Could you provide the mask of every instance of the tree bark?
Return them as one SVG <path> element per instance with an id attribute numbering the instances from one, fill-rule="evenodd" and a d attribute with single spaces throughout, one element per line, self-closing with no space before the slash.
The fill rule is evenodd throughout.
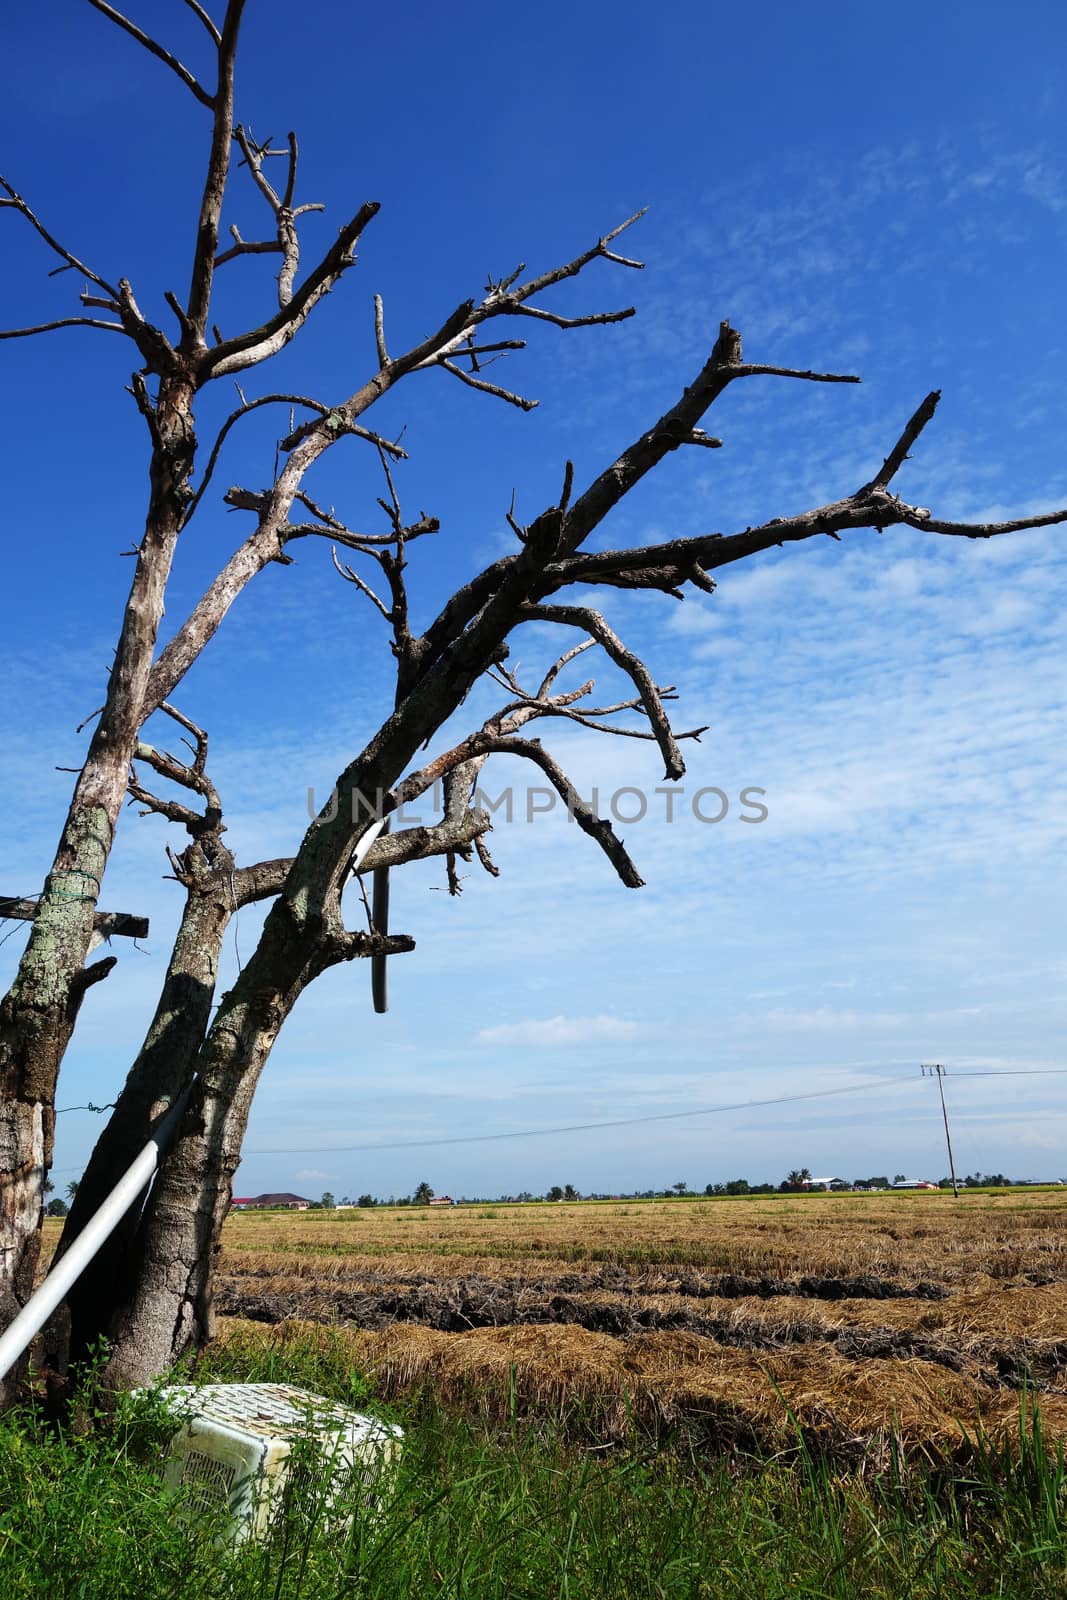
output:
<path id="1" fill-rule="evenodd" d="M 154 1018 L 111 1116 L 95 1146 L 64 1225 L 56 1259 L 73 1243 L 121 1176 L 144 1147 L 157 1124 L 192 1081 L 198 1055 L 209 1024 L 223 942 L 233 909 L 233 861 L 229 852 L 212 839 L 210 868 L 204 860 L 201 845 L 194 844 L 182 857 L 183 867 L 200 866 L 188 885 L 186 902 Z M 70 1291 L 67 1301 L 70 1319 L 66 1350 L 49 1351 L 45 1363 L 54 1371 L 84 1360 L 110 1329 L 125 1277 L 125 1267 L 140 1225 L 143 1202 L 134 1205 Z"/>
<path id="2" fill-rule="evenodd" d="M 135 1240 L 126 1252 L 117 1314 L 109 1333 L 111 1352 L 104 1377 L 108 1388 L 126 1388 L 150 1381 L 191 1348 L 205 1345 L 214 1330 L 210 1289 L 254 1090 L 281 1026 L 306 983 L 331 963 L 324 940 L 307 940 L 282 901 L 271 910 L 259 947 L 221 1004 L 197 1063 L 198 1079 L 178 1135 L 157 1176 Z"/>
<path id="3" fill-rule="evenodd" d="M 499 654 L 535 574 L 556 552 L 561 520 L 556 512 L 535 523 L 521 559 L 461 639 L 427 669 L 373 741 L 340 777 L 334 816 L 309 827 L 280 895 L 267 917 L 258 946 L 231 989 L 222 998 L 197 1063 L 198 1082 L 174 1144 L 155 1183 L 133 1248 L 126 1253 L 124 1276 L 128 1291 L 112 1329 L 105 1381 L 109 1388 L 124 1388 L 148 1382 L 188 1351 L 209 1341 L 213 1326 L 211 1287 L 240 1150 L 255 1090 L 280 1028 L 306 985 L 330 966 L 367 951 L 356 946 L 340 920 L 340 896 L 354 844 L 368 823 L 353 824 L 353 796 L 389 791 L 419 748 L 457 708 L 485 669 Z"/>
<path id="4" fill-rule="evenodd" d="M 195 449 L 192 409 L 193 385 L 183 374 L 163 378 L 149 420 L 153 435 L 150 502 L 105 703 L 76 786 L 56 853 L 14 982 L 0 1007 L 0 1325 L 12 1321 L 31 1291 L 39 1254 L 44 1179 L 52 1159 L 55 1091 L 60 1066 L 86 989 L 110 970 L 111 960 L 85 969 L 100 888 L 124 797 L 174 551 L 189 490 L 188 481 Z M 0 1385 L 0 1403 L 17 1389 L 22 1373 L 19 1366 Z"/>

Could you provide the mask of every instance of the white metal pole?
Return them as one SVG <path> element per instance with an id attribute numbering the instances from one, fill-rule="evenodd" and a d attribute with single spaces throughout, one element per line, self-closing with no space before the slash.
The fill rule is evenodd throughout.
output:
<path id="1" fill-rule="evenodd" d="M 353 875 L 357 875 L 362 864 L 372 845 L 386 828 L 390 818 L 388 814 L 375 820 L 360 839 L 355 849 L 352 860 L 351 869 Z"/>
<path id="2" fill-rule="evenodd" d="M 65 1297 L 68 1291 L 154 1175 L 162 1152 L 165 1148 L 185 1106 L 190 1091 L 188 1088 L 162 1119 L 140 1154 L 0 1338 L 0 1379 L 6 1374 Z"/>
<path id="3" fill-rule="evenodd" d="M 0 1336 L 0 1378 L 3 1378 L 42 1327 L 153 1176 L 190 1093 L 191 1084 L 164 1117 L 137 1158 L 9 1326 Z M 357 871 L 368 851 L 383 829 L 387 818 L 375 821 L 360 840 L 353 857 L 353 871 Z"/>

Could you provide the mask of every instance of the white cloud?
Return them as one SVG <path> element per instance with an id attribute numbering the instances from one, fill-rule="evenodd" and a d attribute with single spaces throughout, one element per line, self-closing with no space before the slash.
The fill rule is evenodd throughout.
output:
<path id="1" fill-rule="evenodd" d="M 914 1019 L 904 1014 L 889 1012 L 868 1012 L 852 1009 L 837 1010 L 827 1006 L 805 1011 L 776 1008 L 765 1014 L 764 1021 L 766 1025 L 788 1031 L 826 1030 L 831 1031 L 857 1032 L 897 1028 L 914 1023 Z"/>
<path id="2" fill-rule="evenodd" d="M 811 542 L 720 571 L 718 594 L 674 607 L 655 596 L 605 592 L 603 610 L 661 680 L 679 683 L 678 726 L 713 723 L 701 746 L 687 745 L 686 795 L 718 783 L 733 802 L 722 826 L 700 826 L 686 799 L 666 826 L 655 748 L 549 727 L 543 736 L 585 794 L 640 783 L 650 795 L 648 819 L 618 827 L 649 887 L 623 891 L 601 853 L 562 814 L 522 822 L 529 763 L 488 767 L 486 792 L 516 783 L 516 823 L 497 818 L 490 844 L 505 876 L 495 885 L 471 867 L 461 901 L 443 895 L 440 861 L 394 874 L 394 928 L 417 936 L 416 952 L 391 962 L 392 1012 L 370 1018 L 365 963 L 339 969 L 314 986 L 287 1025 L 258 1094 L 249 1149 L 489 1133 L 542 1123 L 546 1077 L 559 1122 L 593 1121 L 837 1085 L 860 1054 L 874 1071 L 907 1070 L 932 1055 L 963 1064 L 1057 1066 L 1063 1033 L 1062 878 L 1067 825 L 1061 753 L 1067 733 L 1063 539 L 1047 528 L 974 545 L 906 530 Z M 1060 450 L 1062 349 L 1030 316 L 1029 291 L 1003 298 L 1017 266 L 1060 257 L 1065 217 L 1062 161 L 1039 143 L 1012 154 L 974 129 L 864 153 L 851 147 L 814 177 L 798 163 L 727 178 L 696 221 L 691 194 L 657 207 L 644 226 L 650 272 L 633 279 L 641 314 L 604 342 L 567 339 L 530 355 L 553 382 L 529 444 L 480 445 L 477 473 L 447 470 L 425 499 L 447 530 L 411 567 L 413 600 L 426 617 L 456 580 L 515 544 L 498 526 L 514 481 L 522 517 L 558 494 L 559 462 L 573 455 L 579 486 L 673 398 L 724 313 L 743 329 L 750 358 L 864 372 L 864 388 L 824 389 L 759 380 L 732 386 L 707 422 L 726 449 L 678 453 L 616 512 L 603 538 L 619 544 L 742 526 L 849 493 L 875 469 L 926 386 L 944 385 L 941 410 L 899 478 L 900 493 L 946 517 L 986 521 L 1048 511 L 1067 501 Z M 292 851 L 306 825 L 305 787 L 324 797 L 335 774 L 374 727 L 387 685 L 378 623 L 342 622 L 328 561 L 308 547 L 294 568 L 266 572 L 183 690 L 183 709 L 211 714 L 212 761 L 240 861 Z M 918 1080 L 883 1121 L 847 1098 L 717 1125 L 752 1129 L 748 1146 L 707 1138 L 715 1123 L 674 1123 L 582 1141 L 588 1182 L 673 1180 L 681 1173 L 725 1176 L 721 1163 L 834 1166 L 843 1126 L 865 1151 L 856 1169 L 924 1168 L 939 1129 Z M 81 759 L 72 724 L 96 703 L 110 636 L 86 632 L 84 597 L 67 584 L 68 629 L 43 656 L 36 635 L 6 669 L 10 702 L 26 712 L 9 737 L 0 847 L 13 890 L 39 888 L 71 781 L 50 768 Z M 108 904 L 151 915 L 151 957 L 115 944 L 121 967 L 88 1000 L 64 1073 L 64 1103 L 111 1100 L 138 1045 L 181 895 L 163 882 L 162 825 L 125 819 L 107 882 Z M 554 1142 L 458 1148 L 425 1174 L 421 1151 L 294 1173 L 280 1156 L 256 1156 L 249 1187 L 407 1188 L 427 1175 L 453 1192 L 513 1186 L 516 1149 L 528 1184 L 559 1177 Z M 962 1081 L 952 1092 L 974 1106 L 1023 1101 L 1021 1146 L 1049 1135 L 1048 1102 L 1067 1079 Z M 542 624 L 517 634 L 511 665 L 535 680 L 558 635 Z M 245 910 L 227 937 L 220 987 L 252 950 L 262 911 Z M 1007 1170 L 1010 1120 L 998 1111 L 969 1162 Z M 82 1152 L 97 1120 L 84 1111 L 60 1119 L 61 1165 Z M 431 433 L 406 469 L 414 507 L 437 472 Z M 735 797 L 746 784 L 767 788 L 768 823 L 743 826 Z M 452 724 L 459 737 L 498 702 L 479 685 Z M 610 700 L 618 681 L 598 650 L 581 662 Z M 194 536 L 177 579 L 195 600 L 200 560 Z M 907 1118 L 907 1093 L 916 1107 L 910 1153 L 886 1154 Z M 8 972 L 26 933 L 20 927 L 0 956 Z M 359 502 L 359 480 L 324 489 Z M 661 1059 L 669 1026 L 673 1075 Z M 335 670 L 340 627 L 347 671 Z"/>
<path id="3" fill-rule="evenodd" d="M 568 1017 L 560 1015 L 544 1019 L 527 1019 L 512 1023 L 499 1024 L 481 1029 L 477 1036 L 478 1042 L 486 1044 L 547 1045 L 566 1045 L 606 1042 L 635 1038 L 639 1030 L 636 1023 L 604 1014 L 590 1017 Z"/>

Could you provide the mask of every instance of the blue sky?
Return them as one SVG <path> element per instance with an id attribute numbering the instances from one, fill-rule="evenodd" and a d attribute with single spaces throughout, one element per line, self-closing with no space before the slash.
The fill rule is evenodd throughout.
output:
<path id="1" fill-rule="evenodd" d="M 1034 1076 L 959 1079 L 949 1087 L 961 1168 L 1067 1176 L 1067 1077 L 1036 1075 L 1065 1065 L 1063 978 L 1066 573 L 1060 528 L 974 545 L 906 531 L 801 546 L 723 571 L 715 597 L 603 596 L 611 623 L 679 693 L 678 726 L 709 725 L 668 826 L 653 748 L 564 728 L 551 743 L 583 790 L 648 789 L 649 816 L 622 830 L 649 886 L 625 891 L 594 847 L 559 815 L 495 828 L 499 882 L 474 869 L 456 901 L 433 863 L 395 875 L 395 926 L 417 936 L 417 952 L 391 963 L 392 1012 L 375 1018 L 363 966 L 332 972 L 304 997 L 278 1044 L 258 1095 L 237 1188 L 405 1194 L 425 1177 L 441 1192 L 495 1194 L 565 1182 L 603 1191 L 783 1174 L 786 1168 L 938 1176 L 945 1170 L 938 1109 L 917 1063 Z M 586 481 L 678 396 L 728 316 L 753 360 L 861 372 L 862 388 L 820 388 L 758 378 L 735 386 L 706 419 L 725 449 L 675 454 L 602 531 L 612 544 L 743 526 L 845 494 L 867 479 L 926 390 L 943 389 L 941 409 L 897 483 L 907 499 L 970 520 L 1067 506 L 1063 306 L 1067 181 L 1062 139 L 1067 22 L 1056 4 L 897 6 L 892 17 L 855 5 L 733 7 L 541 6 L 535 18 L 470 8 L 304 8 L 249 0 L 237 111 L 258 135 L 300 132 L 303 198 L 328 203 L 305 231 L 306 263 L 366 198 L 383 202 L 353 269 L 296 345 L 245 385 L 248 396 L 281 387 L 342 399 L 372 370 L 372 294 L 383 293 L 391 343 L 410 344 L 491 275 L 558 264 L 644 204 L 626 246 L 648 263 L 641 275 L 599 263 L 550 302 L 567 312 L 637 305 L 626 324 L 567 333 L 535 326 L 528 348 L 494 374 L 542 402 L 527 416 L 434 372 L 400 386 L 373 418 L 410 448 L 397 480 L 406 510 L 439 515 L 443 532 L 414 549 L 415 618 L 510 543 L 504 515 L 513 490 L 525 518 L 557 499 L 565 457 Z M 7 499 L 3 891 L 32 893 L 45 873 L 81 744 L 73 728 L 98 702 L 144 505 L 142 426 L 124 389 L 130 366 L 123 340 L 74 330 L 0 346 Z M 163 291 L 185 287 L 205 116 L 172 78 L 86 5 L 60 0 L 9 19 L 0 168 L 73 248 L 164 318 Z M 291 853 L 305 825 L 308 785 L 320 795 L 384 713 L 390 689 L 384 624 L 333 572 L 324 544 L 257 578 L 176 699 L 212 735 L 212 764 L 240 861 Z M 62 1081 L 60 1105 L 112 1100 L 145 1028 L 178 909 L 158 819 L 125 820 L 102 903 L 151 915 L 152 938 L 90 996 Z M 2 214 L 7 325 L 69 314 L 77 292 L 10 212 Z M 179 550 L 165 629 L 175 626 L 249 526 L 209 495 Z M 549 1137 L 361 1152 L 337 1150 L 628 1119 L 853 1085 L 856 1095 Z M 308 488 L 359 526 L 376 525 L 377 461 L 338 448 Z M 215 481 L 261 486 L 284 423 L 264 412 L 237 430 Z M 269 307 L 269 266 L 252 259 L 224 269 L 218 314 L 227 328 Z M 153 0 L 133 13 L 191 63 L 200 59 L 196 20 L 177 0 Z M 59 1123 L 60 1182 L 81 1171 L 97 1118 L 73 1111 Z M 693 818 L 691 794 L 714 784 L 734 801 L 721 824 Z M 511 653 L 534 674 L 553 648 L 545 630 L 528 628 Z M 735 799 L 746 784 L 766 790 L 767 822 L 745 826 Z M 259 204 L 237 177 L 231 218 L 251 237 Z M 258 918 L 243 912 L 226 959 L 253 948 Z M 201 439 L 235 402 L 223 392 L 203 400 Z M 484 775 L 487 790 L 529 781 L 503 763 Z M 495 703 L 490 689 L 473 695 L 457 734 Z M 18 957 L 19 933 L 0 948 L 3 978 Z"/>

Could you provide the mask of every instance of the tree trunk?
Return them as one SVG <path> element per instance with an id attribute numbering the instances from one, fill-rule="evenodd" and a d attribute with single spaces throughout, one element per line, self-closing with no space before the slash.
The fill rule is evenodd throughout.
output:
<path id="1" fill-rule="evenodd" d="M 182 374 L 163 379 L 150 421 L 153 432 L 150 499 L 147 518 L 104 707 L 76 786 L 58 848 L 14 983 L 0 1006 L 0 1320 L 5 1326 L 18 1312 L 31 1289 L 39 1255 L 44 1183 L 53 1155 L 55 1083 L 85 989 L 109 972 L 113 958 L 85 968 L 100 888 L 124 796 L 174 550 L 189 492 L 187 483 L 195 449 L 191 407 L 194 385 Z M 18 1388 L 20 1369 L 0 1382 L 0 1403 Z"/>
<path id="2" fill-rule="evenodd" d="M 499 653 L 534 573 L 553 556 L 559 531 L 558 513 L 531 526 L 522 561 L 504 580 L 451 651 L 431 664 L 373 741 L 340 777 L 335 813 L 309 827 L 282 892 L 269 913 L 258 946 L 233 987 L 221 1001 L 197 1065 L 199 1079 L 176 1141 L 155 1183 L 136 1240 L 125 1261 L 123 1307 L 111 1331 L 105 1382 L 112 1389 L 150 1382 L 188 1350 L 207 1343 L 213 1328 L 211 1286 L 244 1133 L 256 1086 L 280 1028 L 306 984 L 330 966 L 362 952 L 340 922 L 340 895 L 359 829 L 353 825 L 355 796 L 382 793 L 395 783 L 417 750 L 462 702 L 476 680 Z"/>
<path id="3" fill-rule="evenodd" d="M 144 1147 L 162 1116 L 192 1081 L 199 1052 L 208 1029 L 216 985 L 220 953 L 232 911 L 232 857 L 213 840 L 213 865 L 189 884 L 185 907 L 154 1018 L 111 1117 L 95 1146 L 64 1226 L 56 1259 L 73 1243 L 121 1176 Z M 63 1372 L 69 1362 L 80 1362 L 111 1329 L 125 1277 L 124 1268 L 139 1227 L 143 1202 L 134 1204 L 73 1287 L 67 1299 L 70 1321 L 67 1350 L 48 1351 L 47 1366 Z M 196 845 L 181 858 L 188 868 Z"/>
<path id="4" fill-rule="evenodd" d="M 126 1388 L 150 1382 L 191 1348 L 202 1347 L 213 1334 L 212 1283 L 241 1147 L 255 1089 L 281 1026 L 306 983 L 331 961 L 305 961 L 299 932 L 280 906 L 275 906 L 259 948 L 221 1004 L 197 1065 L 199 1078 L 175 1142 L 165 1158 L 123 1266 L 120 1309 L 109 1333 L 110 1355 L 104 1376 L 108 1388 Z"/>

